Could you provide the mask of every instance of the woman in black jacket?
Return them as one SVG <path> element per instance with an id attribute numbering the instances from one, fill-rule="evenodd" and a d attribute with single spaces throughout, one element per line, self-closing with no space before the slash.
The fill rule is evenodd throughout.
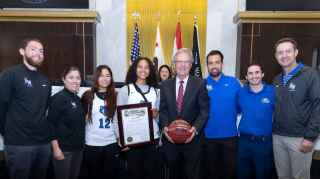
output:
<path id="1" fill-rule="evenodd" d="M 52 142 L 54 175 L 56 179 L 75 179 L 78 177 L 82 160 L 82 152 L 84 147 L 85 125 L 85 115 L 80 99 L 77 95 L 78 89 L 79 91 L 81 81 L 81 77 L 79 69 L 75 67 L 68 67 L 63 74 L 62 79 L 64 83 L 64 89 L 56 94 L 51 98 L 49 107 L 48 116 L 48 120 L 52 123 L 53 127 L 53 138 Z"/>

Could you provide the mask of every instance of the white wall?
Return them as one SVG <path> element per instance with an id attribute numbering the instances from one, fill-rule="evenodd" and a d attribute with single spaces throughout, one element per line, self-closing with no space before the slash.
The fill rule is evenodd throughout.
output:
<path id="1" fill-rule="evenodd" d="M 93 10 L 95 8 L 99 13 L 101 18 L 101 22 L 97 24 L 97 36 L 96 40 L 97 50 L 97 65 L 102 64 L 107 64 L 112 68 L 114 75 L 116 81 L 123 81 L 125 77 L 127 68 L 126 55 L 126 0 L 90 0 L 90 6 Z M 221 50 L 225 57 L 224 64 L 224 73 L 230 75 L 235 75 L 236 63 L 237 26 L 233 22 L 233 16 L 237 13 L 239 5 L 238 5 L 237 1 L 212 0 L 208 0 L 207 29 L 206 53 L 213 49 Z M 245 0 L 239 0 L 244 4 Z"/>
<path id="2" fill-rule="evenodd" d="M 115 81 L 123 81 L 125 78 L 127 66 L 126 57 L 126 0 L 90 0 L 90 7 L 97 10 L 100 16 L 100 21 L 97 25 L 96 34 L 97 32 L 96 41 L 96 50 L 97 65 L 104 64 L 109 65 L 112 69 Z"/>
<path id="3" fill-rule="evenodd" d="M 208 0 L 207 21 L 207 36 L 206 49 L 206 53 L 214 49 L 219 50 L 224 54 L 224 70 L 223 68 L 224 73 L 230 75 L 234 76 L 236 71 L 236 58 L 237 36 L 237 25 L 233 23 L 233 19 L 234 15 L 238 12 L 238 5 L 237 1 L 212 0 Z"/>

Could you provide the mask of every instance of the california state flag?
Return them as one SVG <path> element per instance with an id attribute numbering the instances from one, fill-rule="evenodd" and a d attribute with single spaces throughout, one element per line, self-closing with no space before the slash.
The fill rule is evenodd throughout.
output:
<path id="1" fill-rule="evenodd" d="M 158 22 L 156 33 L 155 45 L 154 56 L 154 63 L 155 63 L 157 68 L 164 64 L 165 64 L 164 56 L 161 43 L 160 30 L 160 26 Z"/>
<path id="2" fill-rule="evenodd" d="M 177 51 L 178 49 L 182 48 L 182 35 L 180 22 L 178 22 L 176 28 L 174 42 L 173 53 L 173 57 L 174 55 Z"/>

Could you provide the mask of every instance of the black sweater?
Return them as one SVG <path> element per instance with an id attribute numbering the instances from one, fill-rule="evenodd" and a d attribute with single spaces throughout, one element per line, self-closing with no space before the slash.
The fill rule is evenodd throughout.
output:
<path id="1" fill-rule="evenodd" d="M 85 116 L 84 111 L 81 104 L 80 99 L 76 94 L 71 92 L 66 89 L 64 89 L 51 97 L 48 115 L 48 120 L 52 123 L 53 127 L 53 139 L 57 139 L 60 147 L 64 151 L 77 151 L 83 149 L 85 137 Z"/>
<path id="2" fill-rule="evenodd" d="M 50 125 L 46 119 L 46 112 L 51 91 L 51 87 L 48 79 L 37 71 L 30 71 L 25 65 L 21 64 L 9 69 L 3 72 L 0 77 L 0 133 L 4 135 L 4 141 L 6 145 L 35 145 L 49 143 L 51 134 Z"/>

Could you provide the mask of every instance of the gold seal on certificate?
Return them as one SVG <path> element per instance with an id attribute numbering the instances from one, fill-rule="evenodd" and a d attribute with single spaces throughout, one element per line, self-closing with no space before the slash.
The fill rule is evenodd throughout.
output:
<path id="1" fill-rule="evenodd" d="M 117 107 L 117 111 L 119 130 L 120 138 L 120 142 L 122 146 L 132 146 L 141 145 L 154 142 L 153 123 L 151 107 L 151 103 L 141 103 L 137 104 L 123 105 Z"/>

